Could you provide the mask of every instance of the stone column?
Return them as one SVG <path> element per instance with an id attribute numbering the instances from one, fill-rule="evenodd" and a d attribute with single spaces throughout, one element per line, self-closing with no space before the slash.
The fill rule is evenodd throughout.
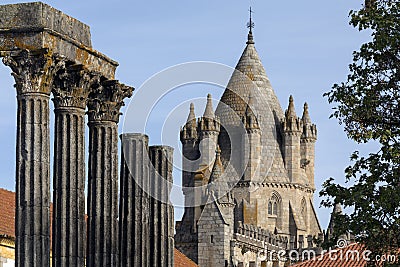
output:
<path id="1" fill-rule="evenodd" d="M 166 146 L 151 146 L 149 150 L 150 158 L 152 165 L 150 169 L 150 190 L 152 198 L 150 200 L 150 257 L 150 266 L 156 267 L 174 267 L 174 261 L 173 256 L 174 248 L 174 242 L 173 238 L 174 234 L 174 211 L 170 199 L 171 184 L 173 183 L 172 171 L 173 167 L 173 148 Z"/>
<path id="2" fill-rule="evenodd" d="M 49 153 L 50 141 L 49 136 L 49 98 L 52 79 L 57 67 L 48 51 L 43 49 L 35 51 L 24 50 L 3 54 L 3 63 L 11 68 L 16 84 L 18 109 L 17 114 L 16 174 L 16 215 L 15 219 L 16 249 L 16 267 L 50 266 L 50 221 L 49 217 L 50 207 L 49 168 L 50 164 Z"/>
<path id="3" fill-rule="evenodd" d="M 118 125 L 120 113 L 120 109 L 123 105 L 123 99 L 132 95 L 133 88 L 124 85 L 114 80 L 109 80 L 99 83 L 97 88 L 93 88 L 88 100 L 89 132 L 89 165 L 88 198 L 88 242 L 87 267 L 118 266 L 118 152 Z"/>
<path id="4" fill-rule="evenodd" d="M 55 127 L 53 189 L 53 199 L 52 264 L 53 267 L 66 266 L 64 267 L 84 266 L 85 262 L 85 246 L 86 234 L 85 209 L 85 112 L 87 97 L 89 93 L 90 77 L 87 71 L 84 70 L 82 65 L 75 65 L 69 67 L 56 75 L 53 88 L 53 100 L 55 108 Z"/>
<path id="5" fill-rule="evenodd" d="M 148 191 L 149 185 L 148 137 L 142 134 L 121 134 L 122 145 L 122 149 L 120 195 L 120 225 L 119 229 L 120 233 L 120 267 L 129 267 L 156 266 L 149 263 L 150 257 L 150 234 L 149 229 L 150 225 L 149 208 L 150 203 Z"/>

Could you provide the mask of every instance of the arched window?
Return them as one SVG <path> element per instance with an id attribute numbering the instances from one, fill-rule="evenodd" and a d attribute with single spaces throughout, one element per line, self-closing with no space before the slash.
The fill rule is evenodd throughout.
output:
<path id="1" fill-rule="evenodd" d="M 271 197 L 268 203 L 268 214 L 271 215 L 279 216 L 280 214 L 281 197 L 280 196 L 277 192 L 273 192 Z"/>

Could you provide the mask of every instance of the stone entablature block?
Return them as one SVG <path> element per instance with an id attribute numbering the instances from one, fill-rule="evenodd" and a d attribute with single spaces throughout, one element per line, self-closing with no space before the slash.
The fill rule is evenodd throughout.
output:
<path id="1" fill-rule="evenodd" d="M 97 71 L 101 72 L 103 76 L 109 79 L 114 79 L 115 71 L 118 63 L 97 51 L 93 49 L 91 45 L 90 28 L 83 23 L 41 2 L 35 2 L 33 3 L 28 3 L 5 5 L 0 6 L 0 51 L 12 51 L 21 49 L 36 50 L 46 48 L 50 50 L 53 54 L 63 56 L 67 59 L 83 65 L 87 65 L 91 71 Z"/>

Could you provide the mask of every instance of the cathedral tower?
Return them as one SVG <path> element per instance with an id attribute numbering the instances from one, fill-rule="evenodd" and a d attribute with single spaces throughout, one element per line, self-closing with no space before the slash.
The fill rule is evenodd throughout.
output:
<path id="1" fill-rule="evenodd" d="M 186 208 L 182 221 L 177 222 L 175 240 L 176 247 L 202 267 L 215 266 L 235 266 L 244 262 L 266 264 L 257 257 L 257 252 L 262 251 L 265 245 L 272 249 L 299 249 L 315 246 L 313 242 L 322 232 L 313 206 L 314 182 L 314 150 L 317 134 L 316 127 L 311 121 L 307 105 L 304 106 L 302 119 L 296 116 L 294 98 L 290 96 L 288 108 L 284 113 L 264 68 L 256 49 L 252 30 L 253 25 L 251 21 L 245 49 L 240 58 L 215 111 L 212 107 L 211 96 L 208 96 L 205 113 L 198 121 L 195 135 L 188 135 L 194 131 L 195 125 L 186 123 L 181 132 L 184 156 L 197 160 L 196 170 L 191 173 L 183 172 L 183 184 L 192 185 L 196 188 L 208 188 L 191 195 L 195 200 L 201 199 L 204 204 L 193 208 Z M 195 116 L 192 107 L 188 121 L 193 121 Z M 185 199 L 193 201 L 185 192 Z M 221 193 L 220 187 L 229 188 Z"/>

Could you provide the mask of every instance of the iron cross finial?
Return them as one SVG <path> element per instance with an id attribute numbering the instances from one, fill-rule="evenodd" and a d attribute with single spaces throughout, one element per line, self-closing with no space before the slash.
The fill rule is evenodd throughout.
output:
<path id="1" fill-rule="evenodd" d="M 255 25 L 253 21 L 252 20 L 252 13 L 254 13 L 251 8 L 251 5 L 249 11 L 250 15 L 250 19 L 248 23 L 247 22 L 247 27 L 248 27 L 250 32 L 252 32 L 252 28 L 253 29 Z"/>

